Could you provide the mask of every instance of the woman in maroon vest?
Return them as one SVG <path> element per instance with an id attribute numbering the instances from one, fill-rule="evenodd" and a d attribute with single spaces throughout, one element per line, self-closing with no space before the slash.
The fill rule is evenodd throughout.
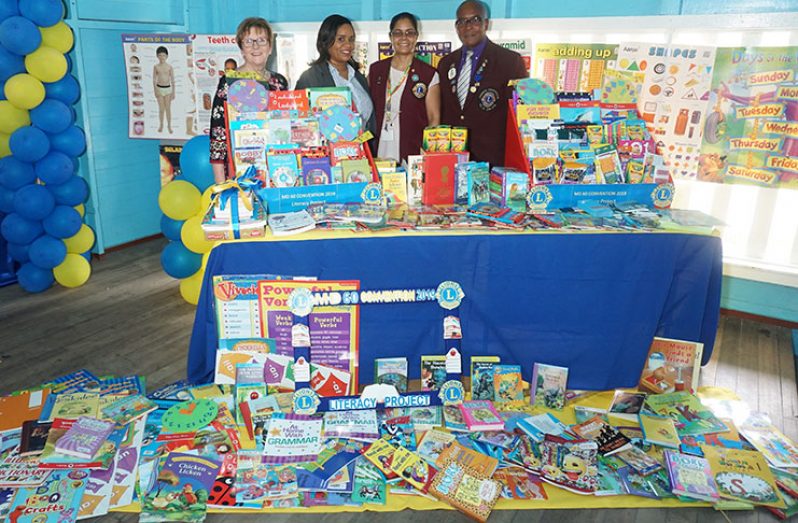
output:
<path id="1" fill-rule="evenodd" d="M 405 12 L 394 15 L 390 23 L 390 38 L 394 51 L 394 56 L 371 64 L 369 75 L 369 85 L 377 122 L 375 141 L 377 145 L 377 157 L 390 158 L 400 161 L 411 155 L 420 154 L 423 131 L 426 126 L 437 126 L 440 122 L 440 101 L 439 78 L 436 69 L 414 57 L 418 34 L 418 19 L 412 14 Z"/>

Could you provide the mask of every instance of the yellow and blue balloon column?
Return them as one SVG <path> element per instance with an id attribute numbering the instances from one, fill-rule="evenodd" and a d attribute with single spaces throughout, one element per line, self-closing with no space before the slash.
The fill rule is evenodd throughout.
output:
<path id="1" fill-rule="evenodd" d="M 172 277 L 180 280 L 179 289 L 181 295 L 186 302 L 196 305 L 198 301 L 207 258 L 214 243 L 206 240 L 201 225 L 203 217 L 210 205 L 212 188 L 214 181 L 213 171 L 209 159 L 209 138 L 205 136 L 197 136 L 188 141 L 184 146 L 180 156 L 181 175 L 162 187 L 158 198 L 159 206 L 163 213 L 161 221 L 161 229 L 165 237 L 170 240 L 161 255 L 161 263 L 165 272 Z"/>
<path id="2" fill-rule="evenodd" d="M 42 292 L 56 282 L 66 287 L 76 287 L 85 283 L 91 274 L 90 251 L 95 241 L 94 231 L 83 222 L 89 185 L 77 173 L 77 158 L 85 152 L 86 140 L 83 131 L 75 125 L 74 105 L 80 96 L 79 83 L 69 72 L 70 66 L 66 55 L 74 45 L 73 31 L 63 20 L 63 6 L 61 0 L 0 0 L 0 218 L 0 233 L 7 242 L 9 255 L 22 265 L 17 272 L 18 283 L 28 292 Z"/>

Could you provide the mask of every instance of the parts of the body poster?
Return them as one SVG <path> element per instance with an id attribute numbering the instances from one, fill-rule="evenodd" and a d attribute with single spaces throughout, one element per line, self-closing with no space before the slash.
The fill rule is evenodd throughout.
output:
<path id="1" fill-rule="evenodd" d="M 221 77 L 228 68 L 234 70 L 244 63 L 234 35 L 221 35 L 197 34 L 192 36 L 194 60 L 194 75 L 196 82 L 196 99 L 197 131 L 201 134 L 209 134 L 211 110 L 214 96 Z"/>
<path id="2" fill-rule="evenodd" d="M 195 115 L 196 109 L 192 54 L 189 35 L 179 34 L 122 34 L 127 79 L 128 99 L 129 137 L 148 139 L 189 139 L 195 135 Z"/>
<path id="3" fill-rule="evenodd" d="M 798 189 L 798 66 L 798 47 L 773 47 L 745 48 L 718 48 L 700 159 L 699 180 L 723 183 L 750 183 L 762 186 Z"/>

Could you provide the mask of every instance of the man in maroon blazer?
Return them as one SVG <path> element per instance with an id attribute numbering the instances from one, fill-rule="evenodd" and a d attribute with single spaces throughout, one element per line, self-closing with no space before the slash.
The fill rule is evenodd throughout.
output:
<path id="1" fill-rule="evenodd" d="M 509 80 L 528 77 L 522 58 L 518 53 L 503 48 L 489 40 L 486 35 L 489 22 L 487 5 L 480 1 L 469 0 L 462 3 L 457 10 L 455 25 L 462 47 L 442 59 L 438 66 L 441 89 L 441 124 L 465 127 L 469 129 L 469 147 L 472 161 L 488 161 L 492 165 L 503 165 L 504 161 L 507 109 L 507 100 L 512 98 L 512 88 L 506 86 Z"/>

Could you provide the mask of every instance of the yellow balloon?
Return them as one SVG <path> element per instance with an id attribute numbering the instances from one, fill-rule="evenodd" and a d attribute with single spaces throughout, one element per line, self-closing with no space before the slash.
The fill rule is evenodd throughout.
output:
<path id="1" fill-rule="evenodd" d="M 37 78 L 29 74 L 21 73 L 13 76 L 7 80 L 4 88 L 4 92 L 6 99 L 19 109 L 32 109 L 39 105 L 44 99 L 45 95 L 45 89 L 41 81 Z"/>
<path id="2" fill-rule="evenodd" d="M 213 185 L 211 185 L 202 193 L 200 205 L 201 213 L 204 215 L 210 207 Z"/>
<path id="3" fill-rule="evenodd" d="M 93 230 L 87 225 L 83 224 L 78 232 L 72 237 L 64 239 L 64 242 L 67 248 L 68 253 L 80 254 L 90 250 L 94 244 L 95 238 Z"/>
<path id="4" fill-rule="evenodd" d="M 42 37 L 42 45 L 50 47 L 62 53 L 66 53 L 70 51 L 74 43 L 74 38 L 72 30 L 63 20 L 54 25 L 49 27 L 38 27 Z"/>
<path id="5" fill-rule="evenodd" d="M 0 159 L 11 154 L 9 143 L 10 135 L 5 133 L 0 133 Z"/>
<path id="6" fill-rule="evenodd" d="M 70 253 L 66 255 L 64 261 L 53 269 L 53 273 L 56 281 L 62 286 L 71 288 L 81 286 L 89 279 L 91 272 L 91 265 L 84 257 L 79 254 Z"/>
<path id="7" fill-rule="evenodd" d="M 210 251 L 214 244 L 214 242 L 206 240 L 203 230 L 201 226 L 202 219 L 199 215 L 195 215 L 184 222 L 181 229 L 181 240 L 187 249 L 193 252 L 201 254 Z"/>
<path id="8" fill-rule="evenodd" d="M 30 120 L 29 113 L 26 109 L 22 109 L 16 106 L 7 100 L 2 100 L 0 103 L 0 132 L 10 135 L 19 128 L 30 125 Z"/>
<path id="9" fill-rule="evenodd" d="M 36 50 L 26 56 L 24 61 L 26 70 L 32 75 L 43 82 L 51 83 L 59 80 L 63 78 L 67 71 L 67 62 L 64 54 L 53 48 L 43 45 Z"/>
<path id="10" fill-rule="evenodd" d="M 74 209 L 77 210 L 81 217 L 84 217 L 85 215 L 85 208 L 84 204 L 80 204 L 76 206 L 75 205 Z"/>
<path id="11" fill-rule="evenodd" d="M 210 249 L 209 251 L 202 254 L 202 257 L 200 271 L 205 271 L 207 266 L 208 261 L 210 254 Z M 217 242 L 214 242 L 214 247 L 216 243 Z"/>
<path id="12" fill-rule="evenodd" d="M 175 220 L 186 220 L 196 214 L 199 210 L 201 196 L 199 191 L 194 185 L 189 182 L 181 180 L 176 180 L 169 183 L 162 188 L 159 194 L 158 199 L 159 206 L 163 213 Z"/>
<path id="13" fill-rule="evenodd" d="M 199 298 L 204 275 L 204 270 L 199 270 L 191 276 L 180 280 L 179 287 L 180 293 L 185 301 L 193 305 L 197 305 Z"/>

